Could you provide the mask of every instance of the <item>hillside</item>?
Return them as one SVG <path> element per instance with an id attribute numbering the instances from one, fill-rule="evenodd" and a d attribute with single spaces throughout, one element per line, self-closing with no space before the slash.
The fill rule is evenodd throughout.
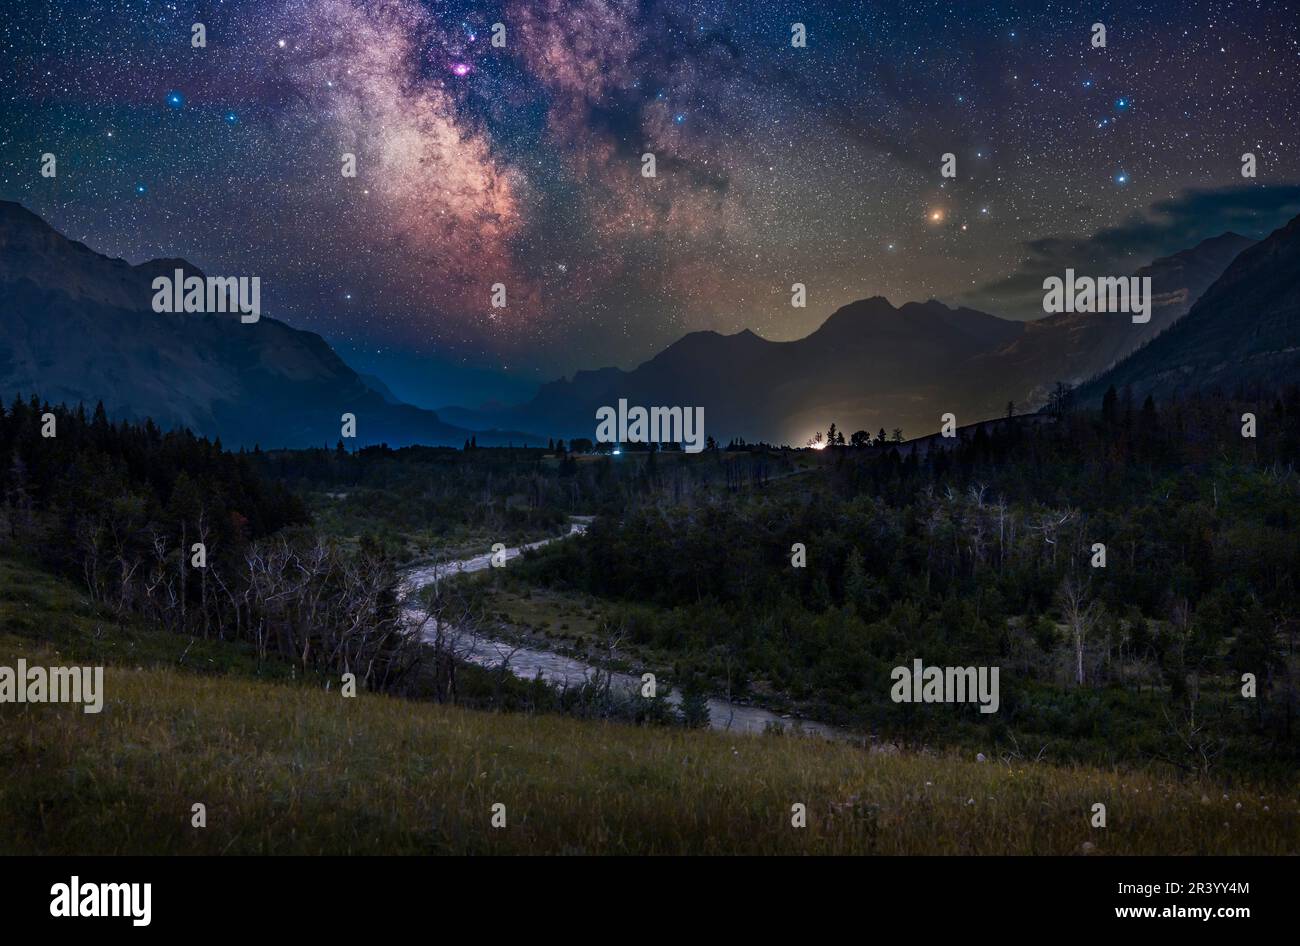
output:
<path id="1" fill-rule="evenodd" d="M 1095 403 L 1109 386 L 1131 386 L 1137 398 L 1152 394 L 1159 399 L 1196 390 L 1217 389 L 1228 394 L 1238 388 L 1262 387 L 1267 393 L 1286 383 L 1300 381 L 1300 216 L 1239 255 L 1180 321 L 1109 371 L 1083 387 L 1080 396 Z"/>
<path id="2" fill-rule="evenodd" d="M 71 586 L 11 560 L 0 559 L 0 664 L 107 662 L 105 711 L 95 716 L 69 706 L 0 704 L 0 853 L 88 854 L 157 853 L 856 853 L 1071 854 L 1090 842 L 1098 853 L 1296 854 L 1296 799 L 1272 790 L 1163 780 L 1143 773 L 882 751 L 791 737 L 751 737 L 468 710 L 364 694 L 348 700 L 316 681 L 286 680 L 276 665 L 257 665 L 233 646 L 114 626 Z M 1108 805 L 1109 828 L 1090 829 L 1087 815 L 1098 800 Z M 807 828 L 790 827 L 793 803 L 807 805 Z M 191 805 L 207 806 L 207 828 L 191 828 Z M 507 827 L 490 828 L 491 806 L 506 805 Z"/>
<path id="3" fill-rule="evenodd" d="M 67 238 L 15 202 L 0 202 L 0 319 L 0 398 L 34 394 L 53 404 L 103 403 L 111 419 L 136 421 L 150 416 L 162 428 L 185 427 L 233 446 L 332 446 L 339 438 L 343 412 L 357 416 L 357 445 L 418 443 L 460 446 L 473 432 L 442 421 L 435 413 L 403 404 L 357 375 L 318 334 L 299 330 L 268 316 L 244 325 L 235 314 L 154 313 L 152 280 L 180 268 L 188 275 L 204 275 L 185 260 L 155 260 L 135 266 L 103 255 Z M 539 441 L 516 432 L 479 432 L 480 444 Z"/>
<path id="4" fill-rule="evenodd" d="M 1226 233 L 1136 270 L 1134 276 L 1151 278 L 1152 306 L 1150 322 L 1135 325 L 1128 314 L 1098 313 L 1058 313 L 1025 323 L 1025 332 L 1000 350 L 977 357 L 964 368 L 963 401 L 974 406 L 979 416 L 999 415 L 1008 399 L 1024 406 L 1041 406 L 1057 380 L 1076 384 L 1108 369 L 1182 319 L 1198 299 L 1242 251 L 1255 242 L 1236 233 Z"/>

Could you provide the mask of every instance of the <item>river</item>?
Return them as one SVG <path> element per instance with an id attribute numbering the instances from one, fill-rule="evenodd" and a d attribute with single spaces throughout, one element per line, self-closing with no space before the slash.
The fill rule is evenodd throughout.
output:
<path id="1" fill-rule="evenodd" d="M 538 676 L 555 686 L 576 686 L 600 676 L 603 682 L 605 671 L 578 659 L 532 646 L 523 646 L 481 635 L 465 633 L 460 636 L 454 649 L 457 657 L 482 666 L 496 668 L 508 657 L 510 671 L 517 677 L 530 680 Z M 850 737 L 846 733 L 823 723 L 780 715 L 764 709 L 719 698 L 709 698 L 708 703 L 710 726 L 715 729 L 743 733 L 762 733 L 769 725 L 778 725 L 788 730 L 797 725 L 805 734 L 837 739 Z M 483 570 L 491 566 L 493 552 L 465 559 L 412 566 L 404 575 L 402 589 L 407 596 L 444 578 Z M 566 536 L 543 540 L 503 550 L 503 566 L 526 551 L 584 533 L 592 517 L 573 517 Z M 629 693 L 639 693 L 642 685 L 641 677 L 613 671 L 610 675 L 610 687 Z M 681 695 L 675 688 L 664 697 L 674 707 L 681 703 Z M 416 621 L 424 615 L 417 609 L 408 605 L 407 610 Z"/>

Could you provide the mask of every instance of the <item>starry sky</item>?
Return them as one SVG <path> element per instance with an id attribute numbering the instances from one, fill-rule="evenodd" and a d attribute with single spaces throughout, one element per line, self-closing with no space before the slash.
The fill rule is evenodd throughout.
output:
<path id="1" fill-rule="evenodd" d="M 540 381 L 599 365 L 633 366 L 690 330 L 753 331 L 773 340 L 805 336 L 840 305 L 868 296 L 967 304 L 1011 319 L 1041 316 L 1041 276 L 1071 266 L 1119 274 L 1229 229 L 1258 238 L 1300 212 L 1300 17 L 1288 2 L 1019 3 L 690 0 L 508 0 L 486 3 L 421 0 L 233 0 L 192 4 L 82 0 L 8 1 L 0 30 L 0 198 L 18 200 L 91 248 L 132 261 L 182 256 L 212 274 L 261 276 L 264 313 L 321 333 L 356 369 L 381 375 L 399 395 L 423 406 L 521 399 Z M 58 155 L 58 178 L 39 176 L 43 152 Z M 793 282 L 807 285 L 807 308 L 790 307 Z M 1241 177 L 1241 154 L 1257 155 L 1257 178 Z M 192 23 L 205 24 L 207 48 L 192 48 Z M 940 176 L 942 154 L 956 155 L 957 177 Z M 492 284 L 507 286 L 506 308 L 491 307 Z M 356 178 L 341 175 L 342 153 L 356 154 Z M 791 24 L 805 24 L 806 48 L 791 46 Z M 656 177 L 642 176 L 643 153 L 656 154 Z M 1094 22 L 1106 25 L 1106 48 L 1092 46 Z M 492 46 L 493 23 L 505 24 L 505 48 Z"/>

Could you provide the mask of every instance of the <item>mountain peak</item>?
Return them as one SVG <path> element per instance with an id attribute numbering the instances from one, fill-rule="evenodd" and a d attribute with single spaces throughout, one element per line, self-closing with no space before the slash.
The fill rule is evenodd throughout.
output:
<path id="1" fill-rule="evenodd" d="M 0 201 L 0 280 L 5 297 L 4 358 L 0 360 L 0 392 L 35 392 L 52 403 L 103 403 L 114 419 L 152 419 L 163 428 L 187 427 L 232 444 L 302 446 L 332 441 L 337 435 L 340 415 L 346 410 L 358 416 L 360 442 L 461 444 L 470 431 L 444 423 L 434 412 L 388 401 L 359 378 L 320 336 L 266 317 L 247 325 L 223 315 L 192 313 L 181 317 L 153 312 L 151 278 L 181 269 L 191 276 L 199 271 L 183 259 L 155 259 L 137 266 L 101 254 L 65 236 L 19 204 Z M 503 432 L 496 439 L 523 439 L 523 434 Z"/>
<path id="2" fill-rule="evenodd" d="M 0 200 L 0 283 L 25 280 L 76 299 L 81 299 L 134 311 L 149 309 L 153 297 L 152 280 L 159 275 L 170 275 L 178 268 L 190 275 L 204 275 L 197 267 L 182 259 L 156 259 L 134 266 L 126 261 L 99 253 L 63 234 L 38 215 L 16 202 Z"/>
<path id="3" fill-rule="evenodd" d="M 1207 238 L 1194 246 L 1154 260 L 1148 265 L 1138 269 L 1138 275 L 1153 274 L 1162 269 L 1175 269 L 1188 264 L 1195 266 L 1210 265 L 1221 271 L 1238 255 L 1257 241 L 1229 231 L 1213 237 Z"/>

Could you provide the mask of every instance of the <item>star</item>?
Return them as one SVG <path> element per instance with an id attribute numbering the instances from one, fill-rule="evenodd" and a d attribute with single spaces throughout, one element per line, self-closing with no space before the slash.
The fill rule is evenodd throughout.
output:
<path id="1" fill-rule="evenodd" d="M 515 369 L 545 379 L 602 362 L 639 362 L 676 336 L 699 329 L 779 328 L 787 340 L 815 330 L 824 308 L 797 310 L 764 289 L 786 263 L 802 282 L 833 288 L 833 306 L 889 290 L 900 301 L 936 296 L 1011 318 L 1041 312 L 1041 298 L 1013 299 L 995 287 L 1016 270 L 1024 241 L 1072 247 L 1165 200 L 1206 184 L 1262 232 L 1285 223 L 1229 194 L 1244 187 L 1231 161 L 1255 140 L 1270 142 L 1269 185 L 1300 186 L 1300 154 L 1276 145 L 1295 124 L 1295 98 L 1275 93 L 1300 74 L 1300 47 L 1267 9 L 1234 5 L 1233 52 L 1215 56 L 1214 30 L 1179 24 L 1174 0 L 1140 4 L 1105 58 L 1089 50 L 1086 30 L 1062 30 L 1052 14 L 1027 8 L 1012 17 L 919 3 L 909 16 L 856 20 L 839 0 L 805 0 L 808 16 L 835 21 L 804 54 L 787 53 L 789 23 L 746 22 L 720 4 L 622 0 L 508 0 L 486 5 L 408 0 L 223 1 L 230 13 L 220 50 L 185 52 L 174 23 L 131 18 L 120 4 L 36 3 L 33 28 L 0 33 L 0 43 L 41 68 L 22 70 L 0 123 L 12 141 L 5 154 L 69 150 L 87 172 L 55 193 L 66 224 L 104 253 L 145 258 L 188 249 L 217 266 L 263 266 L 286 290 L 288 321 L 393 354 L 416 347 L 483 368 L 515 355 Z M 0 198 L 23 199 L 32 185 L 0 159 Z M 482 319 L 483 285 L 508 284 L 512 306 Z M 967 174 L 945 181 L 935 173 L 936 157 L 965 152 Z M 239 229 L 230 222 L 261 212 L 281 226 Z M 340 177 L 339 154 L 359 157 L 357 179 Z M 659 181 L 645 181 L 638 159 L 656 153 Z M 508 24 L 507 48 L 492 47 L 489 23 Z M 966 48 L 996 51 L 972 66 L 957 65 Z M 163 181 L 167 206 L 156 206 L 147 179 Z M 1184 250 L 1172 233 L 1159 252 Z"/>

